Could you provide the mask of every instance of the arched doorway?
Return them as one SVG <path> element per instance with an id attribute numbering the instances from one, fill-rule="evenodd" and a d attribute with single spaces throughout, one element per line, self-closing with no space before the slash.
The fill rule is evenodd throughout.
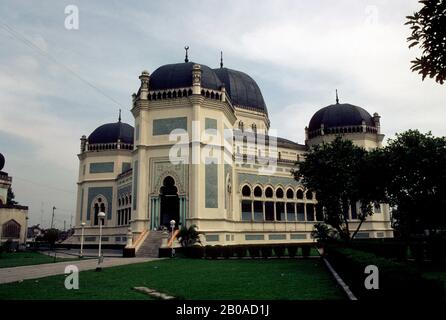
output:
<path id="1" fill-rule="evenodd" d="M 175 180 L 171 176 L 167 176 L 163 181 L 163 185 L 160 189 L 160 198 L 161 202 L 160 213 L 160 225 L 166 227 L 170 229 L 170 222 L 172 219 L 176 221 L 177 226 L 180 219 L 179 204 L 178 190 L 175 184 Z"/>

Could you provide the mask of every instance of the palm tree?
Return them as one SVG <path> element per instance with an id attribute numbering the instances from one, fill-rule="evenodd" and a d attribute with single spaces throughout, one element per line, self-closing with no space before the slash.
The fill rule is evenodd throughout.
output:
<path id="1" fill-rule="evenodd" d="M 200 231 L 199 233 L 198 228 L 196 225 L 192 225 L 188 228 L 186 227 L 182 227 L 179 232 L 177 237 L 182 247 L 190 247 L 197 243 L 201 244 L 200 235 Z"/>

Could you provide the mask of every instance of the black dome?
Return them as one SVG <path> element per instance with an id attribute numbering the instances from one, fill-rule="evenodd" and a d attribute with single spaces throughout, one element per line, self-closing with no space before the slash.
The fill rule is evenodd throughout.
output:
<path id="1" fill-rule="evenodd" d="M 116 143 L 120 137 L 122 143 L 133 144 L 134 129 L 131 125 L 120 122 L 105 124 L 99 127 L 92 132 L 88 138 L 89 144 L 112 143 Z"/>
<path id="2" fill-rule="evenodd" d="M 374 122 L 371 115 L 364 109 L 360 107 L 349 104 L 341 104 L 337 103 L 321 109 L 314 114 L 310 121 L 309 126 L 309 131 L 317 130 L 321 128 L 321 124 L 324 124 L 324 129 L 336 127 L 362 125 L 363 120 L 367 126 L 375 126 Z"/>
<path id="3" fill-rule="evenodd" d="M 4 166 L 5 162 L 5 160 L 4 156 L 0 153 L 0 170 L 2 170 Z"/>
<path id="4" fill-rule="evenodd" d="M 157 90 L 172 89 L 192 86 L 192 73 L 194 62 L 170 64 L 159 67 L 151 74 L 149 82 L 150 90 Z M 204 65 L 200 65 L 202 71 L 201 86 L 210 89 L 219 90 L 223 84 L 211 68 Z"/>
<path id="5" fill-rule="evenodd" d="M 267 108 L 264 101 L 261 91 L 256 82 L 248 75 L 242 72 L 226 68 L 213 69 L 214 71 L 225 85 L 225 89 L 234 105 L 238 105 L 243 108 L 243 107 L 268 114 Z"/>

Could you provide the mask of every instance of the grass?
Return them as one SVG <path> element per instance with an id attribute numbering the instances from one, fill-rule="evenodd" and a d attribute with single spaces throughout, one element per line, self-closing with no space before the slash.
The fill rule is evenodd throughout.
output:
<path id="1" fill-rule="evenodd" d="M 13 253 L 3 252 L 0 257 L 0 268 L 6 268 L 19 266 L 34 265 L 49 263 L 54 263 L 54 258 L 47 255 L 36 252 L 15 252 Z M 56 258 L 56 262 L 75 260 L 77 260 L 76 258 L 72 259 L 62 258 Z"/>
<path id="2" fill-rule="evenodd" d="M 438 280 L 442 281 L 444 286 L 445 291 L 446 293 L 446 271 L 444 265 L 442 266 L 428 267 L 422 268 L 422 274 L 424 278 Z"/>
<path id="3" fill-rule="evenodd" d="M 27 280 L 20 283 L 0 284 L 0 300 L 9 299 L 140 299 L 149 299 L 149 297 L 132 289 L 136 286 L 146 286 L 182 299 L 264 299 L 271 300 L 275 299 L 298 300 L 343 299 L 343 294 L 319 259 L 279 259 L 263 260 L 259 259 L 251 260 L 216 260 L 182 259 L 177 258 L 130 265 L 105 268 L 102 272 L 84 271 L 79 274 L 79 290 L 65 290 L 64 285 L 64 275 L 53 276 L 36 280 Z"/>

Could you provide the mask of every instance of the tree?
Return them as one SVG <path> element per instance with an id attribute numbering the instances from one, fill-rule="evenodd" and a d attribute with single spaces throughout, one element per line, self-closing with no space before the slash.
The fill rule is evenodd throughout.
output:
<path id="1" fill-rule="evenodd" d="M 200 237 L 200 233 L 196 225 L 192 225 L 188 228 L 186 227 L 182 227 L 179 232 L 177 237 L 182 247 L 190 247 L 197 243 L 201 243 Z"/>
<path id="2" fill-rule="evenodd" d="M 51 246 L 52 247 L 53 247 L 56 241 L 59 240 L 59 230 L 53 228 L 53 229 L 46 229 L 43 237 L 44 241 L 48 242 Z"/>
<path id="3" fill-rule="evenodd" d="M 328 242 L 337 239 L 338 237 L 337 231 L 331 227 L 324 223 L 319 222 L 314 225 L 314 229 L 311 233 L 312 237 L 318 241 L 321 242 Z"/>
<path id="4" fill-rule="evenodd" d="M 442 0 L 421 0 L 420 2 L 423 6 L 420 10 L 411 16 L 407 16 L 407 21 L 405 24 L 410 26 L 411 34 L 407 39 L 410 48 L 418 45 L 422 51 L 422 56 L 413 60 L 411 70 L 422 75 L 423 80 L 428 76 L 435 79 L 436 82 L 443 84 L 446 78 L 446 1 Z"/>
<path id="5" fill-rule="evenodd" d="M 423 134 L 416 130 L 410 130 L 401 134 L 397 134 L 396 138 L 389 141 L 386 147 L 374 152 L 375 159 L 381 166 L 381 176 L 390 205 L 395 207 L 392 218 L 396 221 L 395 226 L 404 238 L 408 238 L 415 234 L 422 234 L 427 230 L 434 232 L 446 228 L 446 217 L 445 213 L 446 203 L 446 137 L 433 137 L 431 133 Z"/>
<path id="6" fill-rule="evenodd" d="M 314 146 L 306 156 L 304 161 L 298 164 L 298 168 L 293 171 L 295 179 L 302 182 L 307 189 L 315 191 L 317 195 L 318 204 L 323 207 L 324 215 L 324 222 L 336 229 L 341 239 L 347 241 L 353 239 L 368 216 L 373 214 L 373 202 L 383 200 L 382 192 L 368 183 L 368 179 L 375 174 L 375 168 L 368 161 L 366 150 L 356 146 L 350 141 L 338 137 L 332 142 Z M 358 226 L 352 233 L 349 225 L 349 208 L 355 206 L 359 201 L 361 209 L 357 212 Z"/>

